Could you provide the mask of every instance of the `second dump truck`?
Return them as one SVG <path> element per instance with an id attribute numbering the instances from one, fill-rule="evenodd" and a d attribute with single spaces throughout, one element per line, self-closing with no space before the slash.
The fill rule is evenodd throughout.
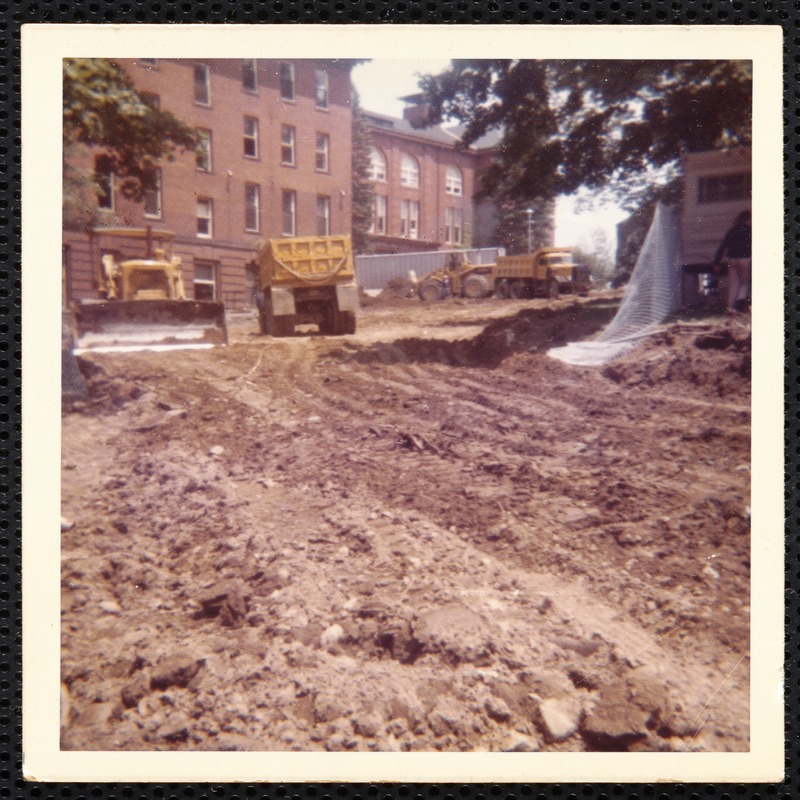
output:
<path id="1" fill-rule="evenodd" d="M 512 297 L 518 299 L 543 296 L 553 299 L 566 292 L 581 294 L 588 292 L 593 279 L 588 267 L 576 263 L 573 249 L 568 247 L 543 247 L 530 254 L 498 257 L 495 264 L 481 265 L 470 264 L 454 255 L 450 257 L 445 268 L 437 270 L 425 276 L 418 284 L 418 294 L 423 301 L 435 301 L 449 295 L 474 299 L 486 297 L 492 294 L 501 299 Z"/>
<path id="2" fill-rule="evenodd" d="M 355 333 L 358 296 L 350 238 L 346 236 L 322 236 L 288 239 L 271 239 L 260 248 L 258 256 L 259 276 L 259 290 L 257 295 L 261 334 L 282 337 L 293 335 L 296 324 L 317 324 L 321 334 L 342 335 Z"/>

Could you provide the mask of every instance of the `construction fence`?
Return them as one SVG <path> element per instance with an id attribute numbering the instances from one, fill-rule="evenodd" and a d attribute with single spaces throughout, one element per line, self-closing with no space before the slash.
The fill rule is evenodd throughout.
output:
<path id="1" fill-rule="evenodd" d="M 360 255 L 355 257 L 355 266 L 358 285 L 365 290 L 383 290 L 394 279 L 408 280 L 414 272 L 418 279 L 437 269 L 445 267 L 451 254 L 458 254 L 471 264 L 494 264 L 498 256 L 504 254 L 503 248 L 481 248 L 464 250 L 443 250 L 415 253 L 406 253 L 375 255 Z"/>

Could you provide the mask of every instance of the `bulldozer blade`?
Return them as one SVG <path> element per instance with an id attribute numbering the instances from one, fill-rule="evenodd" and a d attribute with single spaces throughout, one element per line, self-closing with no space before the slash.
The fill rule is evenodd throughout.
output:
<path id="1" fill-rule="evenodd" d="M 208 348 L 227 344 L 227 330 L 225 321 L 224 306 L 221 302 L 184 300 L 128 300 L 128 301 L 81 302 L 74 309 L 76 332 L 75 353 L 92 352 L 123 352 L 147 350 L 164 350 Z"/>

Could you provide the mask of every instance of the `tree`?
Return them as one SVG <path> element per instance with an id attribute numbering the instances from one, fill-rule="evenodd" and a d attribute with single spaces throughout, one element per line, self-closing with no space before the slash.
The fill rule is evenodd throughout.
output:
<path id="1" fill-rule="evenodd" d="M 480 193 L 497 199 L 532 200 L 570 194 L 581 187 L 610 190 L 623 200 L 636 186 L 636 177 L 677 163 L 682 150 L 700 150 L 750 144 L 752 83 L 751 63 L 734 61 L 549 61 L 507 60 L 453 60 L 449 69 L 438 75 L 425 75 L 419 80 L 430 110 L 425 124 L 438 124 L 449 119 L 465 124 L 462 146 L 468 146 L 491 130 L 502 130 L 503 140 L 496 159 L 482 176 Z"/>
<path id="2" fill-rule="evenodd" d="M 360 105 L 358 93 L 353 88 L 351 105 L 352 115 L 352 240 L 354 252 L 360 254 L 370 253 L 371 246 L 368 234 L 372 223 L 374 188 L 370 176 L 371 159 L 370 154 L 371 141 L 369 128 L 364 118 Z"/>
<path id="3" fill-rule="evenodd" d="M 168 111 L 162 110 L 147 96 L 136 91 L 132 82 L 119 65 L 108 59 L 65 59 L 63 69 L 64 221 L 67 226 L 90 222 L 94 204 L 87 204 L 85 197 L 88 187 L 94 185 L 94 177 L 74 164 L 82 147 L 100 148 L 104 162 L 104 171 L 112 172 L 119 181 L 116 186 L 126 198 L 141 203 L 146 190 L 154 188 L 155 166 L 163 159 L 174 160 L 176 150 L 194 150 L 198 143 L 195 129 L 183 123 Z"/>

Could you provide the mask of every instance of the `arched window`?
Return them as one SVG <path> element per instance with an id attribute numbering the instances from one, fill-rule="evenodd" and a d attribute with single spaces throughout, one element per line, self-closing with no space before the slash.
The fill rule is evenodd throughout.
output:
<path id="1" fill-rule="evenodd" d="M 415 158 L 403 153 L 401 163 L 401 185 L 408 187 L 415 188 L 419 188 L 419 165 Z"/>
<path id="2" fill-rule="evenodd" d="M 384 154 L 378 149 L 374 147 L 370 149 L 370 158 L 371 162 L 369 174 L 369 178 L 373 181 L 386 181 L 386 159 Z"/>
<path id="3" fill-rule="evenodd" d="M 463 177 L 459 168 L 452 166 L 447 166 L 445 176 L 445 190 L 447 194 L 461 196 L 463 193 Z"/>

